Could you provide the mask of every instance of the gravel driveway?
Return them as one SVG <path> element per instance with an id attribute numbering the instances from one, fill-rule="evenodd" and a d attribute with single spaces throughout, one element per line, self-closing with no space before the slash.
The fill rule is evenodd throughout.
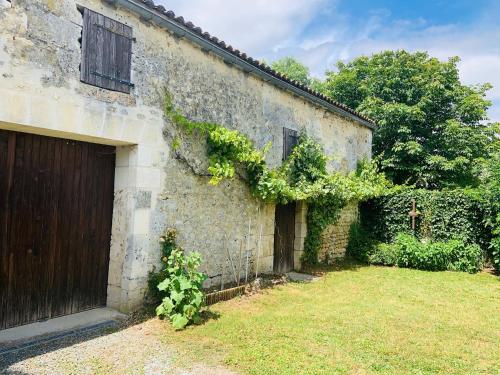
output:
<path id="1" fill-rule="evenodd" d="M 152 319 L 143 323 L 127 327 L 95 330 L 66 337 L 47 343 L 41 343 L 0 356 L 0 374 L 49 374 L 54 375 L 65 374 L 129 374 L 220 375 L 230 375 L 234 373 L 222 367 L 214 367 L 199 363 L 187 364 L 173 348 L 167 346 L 160 338 L 161 324 L 167 324 L 156 319 Z"/>

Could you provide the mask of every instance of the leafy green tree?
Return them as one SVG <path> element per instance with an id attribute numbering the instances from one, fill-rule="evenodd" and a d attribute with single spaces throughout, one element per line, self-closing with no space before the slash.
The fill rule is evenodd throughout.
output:
<path id="1" fill-rule="evenodd" d="M 323 86 L 324 82 L 317 78 L 310 76 L 310 72 L 309 68 L 296 59 L 292 57 L 285 57 L 275 61 L 270 65 L 273 69 L 287 76 L 291 79 L 308 86 L 312 89 L 319 92 L 323 92 L 324 88 Z"/>
<path id="2" fill-rule="evenodd" d="M 381 52 L 368 57 L 359 57 L 348 63 L 338 62 L 338 72 L 327 72 L 327 78 L 323 86 L 324 93 L 334 99 L 351 107 L 375 120 L 379 127 L 374 134 L 373 153 L 381 168 L 393 182 L 414 184 L 426 188 L 440 188 L 448 186 L 475 186 L 479 181 L 478 161 L 487 154 L 486 150 L 491 139 L 491 128 L 481 123 L 487 116 L 486 110 L 492 103 L 485 99 L 485 93 L 492 85 L 465 86 L 461 83 L 457 66 L 459 58 L 455 57 L 443 62 L 431 57 L 425 52 L 410 53 L 402 50 Z"/>
<path id="3" fill-rule="evenodd" d="M 285 57 L 275 61 L 270 65 L 273 69 L 285 75 L 289 78 L 298 82 L 305 85 L 310 85 L 311 81 L 309 68 L 300 62 L 296 59 L 291 57 Z"/>

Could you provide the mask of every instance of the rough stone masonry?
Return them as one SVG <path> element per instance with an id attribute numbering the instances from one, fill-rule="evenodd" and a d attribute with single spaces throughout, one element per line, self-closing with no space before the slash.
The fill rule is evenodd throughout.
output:
<path id="1" fill-rule="evenodd" d="M 255 251 L 260 224 L 263 226 L 263 248 L 259 268 L 263 272 L 271 272 L 273 268 L 274 206 L 260 203 L 252 197 L 245 182 L 238 178 L 213 186 L 208 185 L 207 162 L 204 139 L 185 136 L 164 119 L 162 109 L 164 88 L 172 93 L 175 105 L 191 119 L 215 122 L 244 133 L 259 147 L 272 142 L 266 161 L 273 167 L 282 162 L 283 127 L 307 133 L 320 141 L 331 158 L 329 170 L 352 170 L 360 158 L 370 157 L 372 130 L 353 120 L 318 106 L 306 99 L 277 87 L 256 76 L 224 62 L 219 56 L 110 1 L 88 0 L 0 0 L 0 128 L 117 146 L 115 178 L 115 191 L 108 288 L 108 305 L 126 312 L 138 306 L 144 297 L 148 274 L 159 261 L 158 237 L 169 227 L 177 228 L 180 244 L 184 249 L 200 251 L 204 259 L 203 270 L 210 276 L 207 285 L 219 283 L 222 271 L 228 283 L 232 277 L 227 252 L 236 260 L 239 250 L 239 241 L 246 236 L 250 222 L 250 245 Z M 130 94 L 109 91 L 80 82 L 82 15 L 76 5 L 87 8 L 132 27 L 134 39 L 132 47 L 132 81 L 135 85 Z M 343 251 L 348 223 L 342 220 L 340 229 L 328 229 L 323 255 L 337 256 Z M 304 205 L 298 205 L 295 254 L 297 268 L 306 231 Z M 181 148 L 174 151 L 171 142 L 179 136 Z M 254 270 L 256 258 L 252 256 L 251 265 Z M 355 214 L 348 214 L 348 222 Z"/>

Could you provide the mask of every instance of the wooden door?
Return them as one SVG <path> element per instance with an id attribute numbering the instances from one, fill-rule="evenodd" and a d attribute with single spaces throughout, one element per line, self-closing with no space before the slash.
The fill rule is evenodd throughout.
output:
<path id="1" fill-rule="evenodd" d="M 290 203 L 286 205 L 277 205 L 275 213 L 275 224 L 274 247 L 274 272 L 284 273 L 293 270 L 294 266 L 294 257 L 293 255 L 294 251 L 295 229 L 295 215 L 296 203 Z"/>
<path id="2" fill-rule="evenodd" d="M 6 328 L 73 313 L 105 305 L 106 301 L 114 183 L 115 147 L 21 133 L 0 131 L 0 242 L 1 246 L 0 269 L 0 329 Z"/>

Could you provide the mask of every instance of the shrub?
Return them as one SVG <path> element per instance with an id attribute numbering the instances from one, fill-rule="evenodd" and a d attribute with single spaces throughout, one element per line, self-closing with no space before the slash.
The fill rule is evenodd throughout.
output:
<path id="1" fill-rule="evenodd" d="M 445 242 L 422 242 L 413 236 L 405 234 L 399 234 L 393 246 L 397 248 L 397 265 L 401 267 L 413 268 L 422 270 L 437 271 L 447 270 L 460 271 L 475 273 L 481 270 L 483 262 L 483 252 L 477 244 L 467 245 L 462 240 L 452 240 Z"/>
<path id="2" fill-rule="evenodd" d="M 350 227 L 349 231 L 349 235 L 348 242 L 346 249 L 346 254 L 351 257 L 359 261 L 365 262 L 370 261 L 369 257 L 372 252 L 375 245 L 371 234 L 364 227 L 360 222 L 354 222 Z"/>
<path id="3" fill-rule="evenodd" d="M 394 244 L 381 243 L 374 246 L 371 252 L 368 257 L 368 260 L 370 264 L 382 265 L 387 266 L 393 266 L 397 264 L 399 256 L 399 247 Z"/>
<path id="4" fill-rule="evenodd" d="M 450 241 L 452 244 L 451 256 L 450 263 L 448 269 L 456 271 L 461 271 L 471 273 L 477 273 L 482 269 L 483 265 L 483 252 L 480 247 L 476 244 L 466 245 L 461 241 Z"/>
<path id="5" fill-rule="evenodd" d="M 152 300 L 155 304 L 159 304 L 166 295 L 166 293 L 158 289 L 158 284 L 162 281 L 168 276 L 167 271 L 167 265 L 168 259 L 173 251 L 176 247 L 176 239 L 177 233 L 175 229 L 169 229 L 161 236 L 159 241 L 161 246 L 161 261 L 162 265 L 160 271 L 156 272 L 150 272 L 148 280 L 148 287 L 150 296 Z"/>
<path id="6" fill-rule="evenodd" d="M 202 284 L 206 277 L 203 273 L 197 271 L 201 263 L 201 257 L 199 253 L 195 252 L 191 253 L 186 257 L 182 249 L 175 248 L 168 259 L 167 266 L 167 276 L 163 281 L 158 284 L 158 289 L 166 294 L 161 303 L 156 309 L 156 314 L 161 317 L 168 317 L 175 329 L 182 329 L 187 325 L 191 323 L 197 323 L 200 319 L 199 313 L 203 304 L 203 299 Z"/>
<path id="7" fill-rule="evenodd" d="M 395 244 L 398 247 L 399 255 L 397 263 L 399 267 L 413 268 L 422 270 L 437 271 L 446 270 L 449 262 L 450 254 L 450 247 L 443 243 L 423 243 L 413 236 L 406 234 L 399 234 L 396 239 Z"/>
<path id="8" fill-rule="evenodd" d="M 201 261 L 201 257 L 199 253 L 193 252 L 186 257 L 183 250 L 176 245 L 176 231 L 170 228 L 160 239 L 162 254 L 161 260 L 162 264 L 162 268 L 159 272 L 150 274 L 149 281 L 150 292 L 155 299 L 160 303 L 156 309 L 156 314 L 161 317 L 167 317 L 172 323 L 174 329 L 183 329 L 187 324 L 199 322 L 199 315 L 203 302 L 204 298 L 202 290 L 202 284 L 206 277 L 204 274 L 198 271 Z"/>
<path id="9" fill-rule="evenodd" d="M 492 239 L 490 247 L 492 264 L 495 269 L 499 274 L 500 272 L 500 236 L 497 236 Z"/>

